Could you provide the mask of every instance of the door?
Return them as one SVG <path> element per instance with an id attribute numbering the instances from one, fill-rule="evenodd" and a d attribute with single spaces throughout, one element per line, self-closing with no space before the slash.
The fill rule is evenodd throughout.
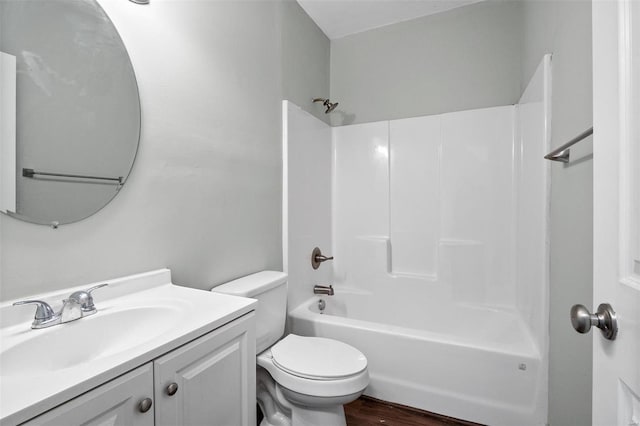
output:
<path id="1" fill-rule="evenodd" d="M 594 161 L 594 304 L 610 303 L 618 319 L 618 333 L 615 340 L 607 340 L 595 329 L 593 339 L 593 425 L 640 425 L 640 3 L 634 0 L 597 1 L 593 3 Z"/>
<path id="2" fill-rule="evenodd" d="M 206 426 L 254 426 L 256 421 L 256 411 L 255 376 L 256 364 L 255 353 L 254 314 L 250 313 L 218 329 L 159 358 L 154 361 L 154 377 L 156 426 Z"/>
<path id="3" fill-rule="evenodd" d="M 53 409 L 23 424 L 23 426 L 46 426 L 72 425 L 95 426 L 154 426 L 153 393 L 153 377 L 152 364 L 148 363 Z"/>

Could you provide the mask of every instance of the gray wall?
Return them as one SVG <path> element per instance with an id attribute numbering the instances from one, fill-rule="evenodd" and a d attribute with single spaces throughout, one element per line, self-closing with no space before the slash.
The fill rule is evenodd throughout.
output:
<path id="1" fill-rule="evenodd" d="M 551 163 L 550 248 L 550 356 L 549 379 L 549 422 L 552 426 L 591 425 L 592 335 L 580 335 L 571 328 L 568 315 L 570 307 L 578 302 L 592 308 L 593 232 L 593 179 L 592 142 L 590 138 L 572 149 L 572 162 L 567 165 Z M 552 52 L 552 146 L 557 147 L 592 125 L 592 70 L 591 3 L 587 1 L 528 1 L 523 3 L 522 81 L 527 83 L 543 53 Z"/>
<path id="2" fill-rule="evenodd" d="M 489 1 L 345 37 L 331 42 L 331 99 L 341 104 L 332 116 L 332 124 L 339 125 L 410 117 L 516 103 L 520 96 L 520 26 L 518 2 L 497 2 Z"/>
<path id="3" fill-rule="evenodd" d="M 291 101 L 313 115 L 329 124 L 329 115 L 325 114 L 321 104 L 311 102 L 315 98 L 325 98 L 330 96 L 330 76 L 328 71 L 330 62 L 330 44 L 329 40 L 320 29 L 299 5 L 295 0 L 287 0 L 281 3 L 282 7 L 282 71 L 283 99 Z"/>
<path id="4" fill-rule="evenodd" d="M 0 299 L 5 300 L 26 295 L 163 267 L 171 267 L 177 284 L 203 288 L 258 270 L 282 268 L 281 233 L 281 101 L 284 94 L 304 99 L 309 94 L 298 95 L 301 85 L 283 88 L 284 67 L 290 77 L 312 65 L 321 91 L 326 85 L 329 71 L 328 64 L 319 69 L 317 64 L 306 65 L 289 46 L 282 46 L 282 26 L 308 29 L 299 33 L 301 45 L 318 50 L 317 57 L 327 56 L 328 42 L 319 41 L 314 27 L 310 28 L 308 18 L 278 2 L 196 1 L 185 2 L 155 1 L 142 7 L 129 2 L 105 1 L 103 6 L 114 22 L 130 54 L 139 82 L 142 112 L 142 133 L 139 153 L 128 183 L 110 205 L 84 221 L 54 229 L 22 222 L 0 215 Z M 307 45 L 304 39 L 313 36 Z"/>

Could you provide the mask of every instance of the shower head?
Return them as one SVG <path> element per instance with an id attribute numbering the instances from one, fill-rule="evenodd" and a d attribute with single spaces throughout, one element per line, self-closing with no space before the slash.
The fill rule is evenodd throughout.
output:
<path id="1" fill-rule="evenodd" d="M 325 113 L 327 114 L 331 112 L 337 107 L 339 103 L 337 102 L 333 103 L 327 98 L 328 99 L 320 98 L 317 98 L 313 99 L 313 102 L 323 102 L 323 104 L 326 108 Z"/>

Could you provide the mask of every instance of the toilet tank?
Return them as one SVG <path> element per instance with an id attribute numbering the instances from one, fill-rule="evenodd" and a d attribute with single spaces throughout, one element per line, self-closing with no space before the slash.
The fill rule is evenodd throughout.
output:
<path id="1" fill-rule="evenodd" d="M 287 274 L 276 271 L 261 271 L 212 288 L 211 291 L 221 293 L 257 299 L 259 303 L 255 311 L 256 319 L 256 354 L 260 353 L 275 343 L 283 336 L 286 318 L 287 286 Z"/>

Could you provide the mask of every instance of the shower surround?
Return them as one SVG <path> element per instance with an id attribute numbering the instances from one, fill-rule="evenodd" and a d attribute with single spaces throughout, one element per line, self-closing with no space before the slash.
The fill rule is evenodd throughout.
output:
<path id="1" fill-rule="evenodd" d="M 546 423 L 548 352 L 547 206 L 548 164 L 542 159 L 548 148 L 550 61 L 547 55 L 517 105 L 332 128 L 329 138 L 326 125 L 285 101 L 285 261 L 289 277 L 290 306 L 289 327 L 293 333 L 338 338 L 356 346 L 368 357 L 372 383 L 365 393 L 375 397 L 481 423 L 534 425 Z M 326 263 L 315 273 L 305 262 L 316 241 L 321 241 L 335 257 L 332 270 Z M 310 292 L 313 285 L 332 281 L 337 296 L 324 298 L 327 307 L 321 314 Z M 307 189 L 330 182 L 331 188 L 318 189 L 325 199 L 315 201 Z M 330 228 L 331 236 L 322 233 Z"/>

